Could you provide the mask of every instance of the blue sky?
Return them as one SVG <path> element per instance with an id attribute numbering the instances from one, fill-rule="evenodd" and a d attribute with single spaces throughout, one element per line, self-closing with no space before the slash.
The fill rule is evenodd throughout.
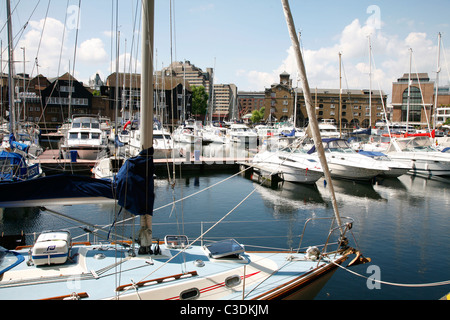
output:
<path id="1" fill-rule="evenodd" d="M 448 17 L 450 10 L 450 0 L 418 1 L 414 0 L 378 1 L 373 0 L 311 1 L 291 0 L 290 4 L 297 30 L 302 34 L 301 40 L 310 86 L 321 88 L 339 88 L 339 76 L 338 53 L 342 52 L 343 70 L 343 88 L 369 88 L 369 61 L 368 38 L 369 34 L 373 50 L 372 81 L 374 89 L 381 89 L 390 94 L 393 82 L 409 70 L 409 47 L 413 50 L 412 72 L 427 72 L 433 80 L 436 76 L 437 34 L 442 32 L 442 40 L 440 84 L 447 84 L 449 77 L 447 62 L 450 58 L 446 45 L 450 32 Z M 289 36 L 280 0 L 172 0 L 173 20 L 170 19 L 169 0 L 155 0 L 155 48 L 157 52 L 157 69 L 169 65 L 171 60 L 187 60 L 204 70 L 216 66 L 216 83 L 235 83 L 240 90 L 260 91 L 277 81 L 280 73 L 287 70 L 295 79 L 296 69 Z M 111 53 L 111 23 L 116 14 L 111 12 L 116 0 L 81 1 L 81 24 L 77 30 L 76 23 L 78 0 L 10 0 L 13 8 L 14 34 L 20 34 L 16 38 L 16 60 L 22 59 L 22 47 L 26 47 L 27 72 L 36 75 L 37 71 L 49 77 L 60 75 L 69 70 L 69 61 L 73 68 L 75 41 L 78 32 L 75 66 L 75 76 L 81 81 L 87 81 L 98 72 L 104 78 L 111 73 L 111 65 L 115 66 L 115 47 Z M 121 49 L 120 72 L 124 67 L 124 57 L 128 68 L 130 60 L 140 73 L 140 51 L 134 46 L 132 60 L 130 56 L 134 25 L 140 22 L 134 20 L 135 10 L 138 0 L 119 0 L 119 29 L 121 33 Z M 2 28 L 0 35 L 4 50 L 7 42 L 5 23 L 6 15 L 6 6 L 3 0 L 0 9 L 0 21 Z M 50 3 L 49 12 L 42 39 L 41 33 L 47 7 Z M 172 35 L 172 47 L 170 39 L 170 23 L 174 28 Z M 19 30 L 30 20 L 24 32 Z M 137 41 L 139 26 L 134 33 Z M 125 55 L 125 38 L 127 42 L 127 55 Z M 22 71 L 22 65 L 17 65 L 18 72 Z M 37 57 L 39 68 L 33 63 Z"/>

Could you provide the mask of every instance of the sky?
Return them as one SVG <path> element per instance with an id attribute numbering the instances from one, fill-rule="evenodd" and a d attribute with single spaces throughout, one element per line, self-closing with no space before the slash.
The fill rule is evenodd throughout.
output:
<path id="1" fill-rule="evenodd" d="M 413 0 L 380 1 L 372 0 L 311 1 L 301 0 L 289 0 L 297 32 L 301 35 L 301 44 L 310 88 L 339 89 L 339 52 L 341 56 L 342 89 L 365 89 L 382 90 L 390 96 L 393 83 L 405 73 L 427 72 L 432 80 L 436 78 L 438 50 L 438 33 L 442 35 L 439 66 L 439 85 L 449 85 L 449 69 L 450 53 L 446 45 L 450 32 L 450 0 L 417 1 Z M 279 73 L 288 72 L 297 86 L 297 68 L 283 11 L 280 0 L 155 0 L 155 68 L 159 70 L 174 61 L 187 60 L 204 71 L 208 68 L 215 68 L 215 83 L 234 83 L 240 91 L 263 91 L 279 81 Z M 32 76 L 39 74 L 52 78 L 70 71 L 78 80 L 86 83 L 98 73 L 103 80 L 116 69 L 116 30 L 120 31 L 119 60 L 119 72 L 140 72 L 140 11 L 140 0 L 11 0 L 16 72 L 23 73 L 23 55 L 25 51 L 25 71 Z M 2 43 L 3 60 L 7 60 L 6 1 L 0 1 L 0 39 Z M 7 72 L 6 63 L 2 69 Z"/>

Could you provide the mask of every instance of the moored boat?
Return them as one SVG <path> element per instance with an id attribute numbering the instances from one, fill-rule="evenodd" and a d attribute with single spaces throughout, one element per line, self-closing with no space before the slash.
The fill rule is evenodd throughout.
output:
<path id="1" fill-rule="evenodd" d="M 331 171 L 331 177 L 336 178 L 354 180 L 360 180 L 365 181 L 370 180 L 379 175 L 389 171 L 389 167 L 384 163 L 359 154 L 352 149 L 344 139 L 330 138 L 328 139 L 323 139 L 326 158 Z M 314 146 L 312 149 L 308 151 L 310 154 L 314 154 L 316 149 Z"/>
<path id="2" fill-rule="evenodd" d="M 419 174 L 429 176 L 446 176 L 450 175 L 450 154 L 438 151 L 433 145 L 431 137 L 421 136 L 412 136 L 414 137 L 402 138 L 392 138 L 391 143 L 386 153 L 389 157 L 398 162 L 411 166 L 410 173 L 413 174 Z"/>
<path id="3" fill-rule="evenodd" d="M 107 148 L 107 144 L 103 143 L 102 132 L 100 128 L 100 123 L 98 117 L 88 116 L 74 116 L 72 120 L 70 129 L 68 131 L 64 141 L 60 148 L 65 158 L 69 158 L 71 156 L 71 152 L 76 152 L 78 159 L 92 160 L 96 160 L 99 154 Z"/>
<path id="4" fill-rule="evenodd" d="M 211 244 L 202 243 L 203 237 L 227 217 L 235 208 L 227 213 L 209 229 L 201 232 L 199 236 L 191 240 L 183 235 L 166 235 L 163 243 L 152 239 L 152 221 L 154 198 L 152 126 L 141 125 L 143 150 L 137 157 L 128 159 L 119 172 L 113 184 L 101 180 L 71 177 L 58 177 L 66 188 L 66 193 L 51 185 L 59 195 L 78 197 L 83 196 L 92 198 L 96 190 L 99 196 L 112 197 L 121 208 L 140 219 L 138 243 L 133 240 L 136 234 L 129 238 L 111 232 L 111 237 L 93 245 L 89 243 L 75 244 L 65 232 L 54 232 L 38 239 L 31 249 L 32 254 L 26 263 L 24 256 L 30 252 L 30 247 L 7 252 L 13 264 L 1 268 L 0 295 L 8 299 L 143 299 L 190 300 L 198 299 L 263 300 L 313 298 L 337 268 L 352 255 L 357 255 L 349 265 L 367 262 L 358 251 L 350 247 L 347 236 L 353 226 L 352 219 L 341 217 L 336 210 L 334 217 L 318 219 L 326 222 L 327 226 L 333 226 L 324 235 L 324 243 L 304 247 L 303 231 L 297 250 L 248 252 L 245 246 L 233 239 L 222 240 Z M 143 88 L 152 88 L 153 69 L 152 56 L 152 21 L 147 21 L 153 16 L 154 0 L 142 1 L 143 17 Z M 153 93 L 141 90 L 142 105 L 152 106 Z M 80 221 L 89 233 L 102 236 L 96 226 Z M 141 122 L 152 120 L 152 108 L 141 111 Z M 38 191 L 28 182 L 29 198 Z M 79 183 L 82 188 L 68 188 L 68 181 Z M 0 191 L 0 203 L 8 201 L 4 193 Z M 304 232 L 308 224 L 316 219 L 310 219 L 305 222 Z M 312 104 L 308 102 L 308 113 L 313 118 L 310 111 Z M 21 200 L 16 194 L 16 201 L 23 205 Z M 12 188 L 19 189 L 22 185 L 17 184 Z M 287 11 L 287 1 L 282 1 Z M 318 146 L 321 139 L 315 137 Z"/>

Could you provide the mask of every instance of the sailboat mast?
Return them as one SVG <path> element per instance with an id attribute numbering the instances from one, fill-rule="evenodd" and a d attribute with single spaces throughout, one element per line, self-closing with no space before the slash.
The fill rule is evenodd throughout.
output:
<path id="1" fill-rule="evenodd" d="M 338 115 L 339 123 L 339 130 L 340 138 L 342 138 L 342 69 L 342 54 L 343 53 L 339 52 L 339 84 L 340 88 L 339 93 L 339 117 Z"/>
<path id="2" fill-rule="evenodd" d="M 14 65 L 13 67 L 14 59 L 14 50 L 12 32 L 12 22 L 10 0 L 7 0 L 7 17 L 8 39 L 8 51 L 9 55 L 8 60 L 8 69 L 9 67 L 8 76 L 9 102 L 10 120 L 10 132 L 16 136 L 16 118 L 14 102 L 15 101 L 14 94 L 14 81 L 13 77 L 14 73 Z"/>
<path id="3" fill-rule="evenodd" d="M 369 35 L 368 39 L 369 45 L 369 128 L 371 128 L 372 124 L 372 50 L 371 39 Z"/>
<path id="4" fill-rule="evenodd" d="M 142 65 L 141 88 L 141 98 L 140 119 L 141 143 L 142 151 L 152 147 L 153 143 L 153 124 L 152 126 L 153 118 L 153 60 L 154 26 L 153 22 L 154 10 L 154 0 L 142 1 Z"/>
<path id="5" fill-rule="evenodd" d="M 406 133 L 409 133 L 409 121 L 410 103 L 411 84 L 411 74 L 412 56 L 412 48 L 410 48 L 410 61 L 409 66 L 408 85 L 408 90 L 407 103 L 407 107 L 406 126 Z"/>
<path id="6" fill-rule="evenodd" d="M 325 154 L 320 134 L 318 122 L 315 113 L 315 109 L 312 102 L 312 98 L 306 74 L 306 72 L 300 48 L 299 41 L 295 31 L 295 27 L 288 0 L 281 0 L 282 2 L 288 28 L 296 57 L 299 74 L 303 89 L 310 126 L 314 141 L 325 176 L 325 178 L 329 186 L 331 194 L 333 207 L 338 226 L 342 225 L 339 213 L 336 199 L 330 173 Z M 343 233 L 341 228 L 341 234 Z"/>
<path id="7" fill-rule="evenodd" d="M 438 98 L 438 96 L 439 78 L 440 68 L 440 55 L 441 37 L 441 33 L 438 33 L 438 49 L 437 62 L 436 81 L 435 97 L 434 110 L 434 116 L 433 129 L 436 129 L 437 119 Z"/>

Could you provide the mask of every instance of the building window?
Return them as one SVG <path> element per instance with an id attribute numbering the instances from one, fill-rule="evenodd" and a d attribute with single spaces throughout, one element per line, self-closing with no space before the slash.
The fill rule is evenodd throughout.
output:
<path id="1" fill-rule="evenodd" d="M 73 92 L 71 93 L 75 92 L 75 88 L 72 86 L 68 87 L 70 86 L 60 86 L 60 92 Z"/>
<path id="2" fill-rule="evenodd" d="M 422 97 L 420 89 L 414 86 L 411 86 L 410 89 L 409 112 L 409 117 L 408 121 L 415 122 L 420 122 L 421 120 L 422 101 Z M 406 121 L 408 112 L 408 87 L 403 93 L 402 112 L 401 121 Z"/>

